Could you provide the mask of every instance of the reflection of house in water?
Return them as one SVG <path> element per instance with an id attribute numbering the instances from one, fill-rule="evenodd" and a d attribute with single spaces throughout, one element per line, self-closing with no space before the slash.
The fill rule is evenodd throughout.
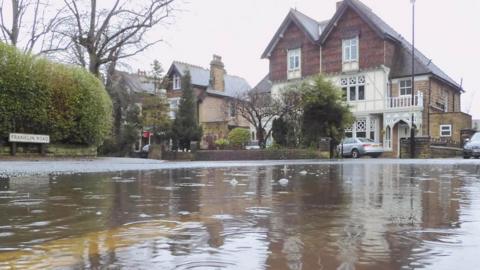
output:
<path id="1" fill-rule="evenodd" d="M 421 228 L 448 228 L 456 225 L 459 220 L 459 207 L 458 196 L 455 191 L 461 186 L 461 181 L 454 177 L 444 177 L 428 169 L 417 166 L 393 164 L 343 164 L 339 178 L 344 180 L 344 187 L 349 195 L 349 215 L 352 225 L 361 231 L 362 235 L 357 240 L 364 248 L 360 251 L 355 251 L 357 258 L 373 257 L 391 266 L 400 267 L 414 260 L 413 256 L 414 250 L 423 250 L 422 242 L 427 235 L 421 232 Z M 433 233 L 427 233 L 430 239 L 438 237 Z M 396 262 L 390 261 L 393 256 L 397 258 Z M 349 241 L 348 237 L 344 237 L 344 241 Z M 383 254 L 379 258 L 377 254 Z"/>

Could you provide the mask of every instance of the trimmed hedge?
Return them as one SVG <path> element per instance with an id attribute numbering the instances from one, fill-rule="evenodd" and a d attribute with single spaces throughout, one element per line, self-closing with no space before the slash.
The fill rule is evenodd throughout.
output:
<path id="1" fill-rule="evenodd" d="M 84 69 L 51 62 L 45 59 L 23 54 L 13 47 L 0 43 L 0 140 L 5 140 L 11 132 L 42 134 L 49 134 L 52 143 L 60 143 L 84 145 L 100 145 L 111 130 L 112 102 L 102 83 L 94 76 Z"/>

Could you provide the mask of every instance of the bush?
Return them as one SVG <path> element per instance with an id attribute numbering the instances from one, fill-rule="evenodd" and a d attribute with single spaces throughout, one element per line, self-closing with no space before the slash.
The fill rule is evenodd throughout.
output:
<path id="1" fill-rule="evenodd" d="M 242 128 L 234 128 L 228 135 L 228 139 L 231 145 L 232 145 L 237 148 L 241 148 L 242 147 L 248 143 L 250 139 L 250 134 L 249 130 Z"/>
<path id="2" fill-rule="evenodd" d="M 23 54 L 13 47 L 0 43 L 0 138 L 7 138 L 9 133 L 14 132 L 42 134 L 49 134 L 52 143 L 63 143 L 85 145 L 100 145 L 111 130 L 111 122 L 112 106 L 111 101 L 102 83 L 95 77 L 83 69 L 55 63 L 44 59 Z"/>
<path id="3" fill-rule="evenodd" d="M 229 144 L 229 141 L 225 139 L 219 139 L 215 141 L 215 145 L 220 149 L 222 150 L 226 148 Z"/>

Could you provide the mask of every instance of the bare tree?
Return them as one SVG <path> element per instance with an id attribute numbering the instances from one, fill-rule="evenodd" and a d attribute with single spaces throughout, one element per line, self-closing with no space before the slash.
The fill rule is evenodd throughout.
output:
<path id="1" fill-rule="evenodd" d="M 71 39 L 72 43 L 70 56 L 74 56 L 77 63 L 87 68 L 93 75 L 100 76 L 101 67 L 106 65 L 115 64 L 120 60 L 137 54 L 145 50 L 155 44 L 161 41 L 161 38 L 148 42 L 146 36 L 149 30 L 158 25 L 167 21 L 173 10 L 173 2 L 176 0 L 151 0 L 145 1 L 115 0 L 111 6 L 99 6 L 98 0 L 63 0 L 69 12 L 69 16 L 70 22 L 62 32 Z"/>
<path id="2" fill-rule="evenodd" d="M 301 96 L 300 92 L 292 90 L 282 91 L 276 96 L 272 97 L 270 93 L 260 92 L 254 89 L 234 99 L 233 103 L 238 114 L 254 127 L 256 134 L 256 138 L 261 148 L 265 148 L 267 139 L 270 135 L 272 131 L 271 126 L 272 121 L 277 117 L 281 117 L 287 114 L 298 114 L 299 110 L 300 110 Z"/>
<path id="3" fill-rule="evenodd" d="M 57 31 L 58 26 L 64 22 L 63 12 L 64 8 L 60 6 L 55 10 L 52 4 L 47 0 L 0 0 L 0 40 L 4 42 L 20 49 L 27 53 L 47 54 L 61 50 L 65 50 L 69 46 L 69 42 L 60 35 Z"/>

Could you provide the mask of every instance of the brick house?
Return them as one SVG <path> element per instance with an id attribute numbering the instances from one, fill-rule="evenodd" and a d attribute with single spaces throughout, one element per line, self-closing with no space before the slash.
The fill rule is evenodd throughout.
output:
<path id="1" fill-rule="evenodd" d="M 196 109 L 198 122 L 203 128 L 203 136 L 201 144 L 202 148 L 213 149 L 215 140 L 226 137 L 229 131 L 236 127 L 249 128 L 249 124 L 235 112 L 234 106 L 230 106 L 230 101 L 234 98 L 238 97 L 251 88 L 247 81 L 243 78 L 227 74 L 224 65 L 220 56 L 214 55 L 209 69 L 198 66 L 176 61 L 172 63 L 166 75 L 168 79 L 167 96 L 170 107 L 170 116 L 173 120 L 182 95 L 181 82 L 181 78 L 189 71 L 191 75 L 191 81 L 197 102 L 197 107 Z"/>
<path id="2" fill-rule="evenodd" d="M 263 53 L 262 58 L 269 60 L 269 79 L 272 83 L 271 91 L 273 95 L 289 84 L 303 80 L 320 73 L 326 76 L 342 89 L 347 102 L 351 107 L 356 119 L 352 127 L 345 132 L 348 137 L 365 137 L 383 143 L 385 149 L 395 157 L 398 153 L 400 138 L 409 137 L 411 125 L 416 126 L 417 136 L 428 136 L 438 139 L 447 139 L 460 142 L 460 130 L 472 127 L 471 116 L 461 112 L 461 95 L 464 91 L 460 85 L 446 74 L 427 57 L 417 50 L 414 57 L 415 77 L 415 97 L 412 101 L 412 63 L 411 44 L 387 24 L 368 7 L 358 0 L 345 0 L 337 3 L 336 12 L 330 20 L 317 21 L 296 10 L 291 10 L 286 17 Z M 412 124 L 412 113 L 415 117 Z"/>
<path id="3" fill-rule="evenodd" d="M 113 87 L 114 91 L 119 91 L 120 95 L 126 100 L 123 101 L 131 105 L 127 107 L 137 106 L 141 116 L 146 116 L 146 114 L 151 113 L 148 108 L 144 106 L 150 100 L 153 98 L 166 98 L 166 93 L 165 89 L 161 89 L 161 84 L 152 77 L 148 75 L 146 71 L 138 70 L 137 73 L 132 73 L 116 70 L 112 77 Z M 139 134 L 139 138 L 133 148 L 133 152 L 140 152 L 143 146 L 151 144 L 154 133 L 154 128 L 150 126 L 143 126 L 138 130 Z M 123 112 L 123 118 L 126 118 L 126 112 Z"/>

